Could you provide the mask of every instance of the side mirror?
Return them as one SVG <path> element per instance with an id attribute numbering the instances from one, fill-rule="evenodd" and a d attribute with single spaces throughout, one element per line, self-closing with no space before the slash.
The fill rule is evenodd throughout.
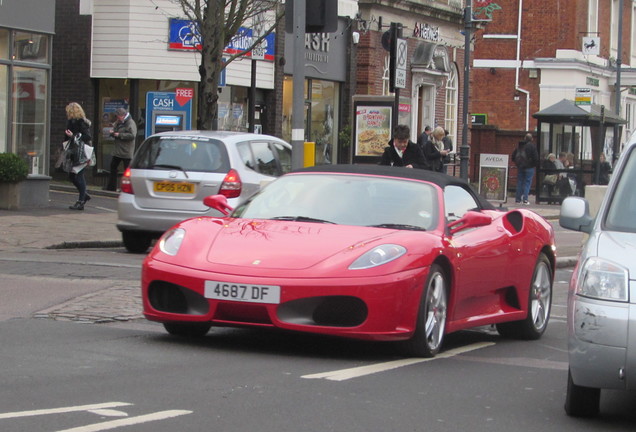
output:
<path id="1" fill-rule="evenodd" d="M 594 219 L 591 217 L 589 209 L 589 204 L 586 199 L 579 197 L 568 197 L 563 200 L 561 205 L 559 221 L 560 226 L 567 229 L 584 232 L 589 234 L 592 231 Z"/>
<path id="2" fill-rule="evenodd" d="M 207 206 L 216 210 L 220 212 L 226 216 L 233 210 L 233 207 L 229 206 L 227 199 L 224 195 L 212 195 L 204 198 L 203 203 Z"/>
<path id="3" fill-rule="evenodd" d="M 459 219 L 448 224 L 449 229 L 451 234 L 454 234 L 460 231 L 465 229 L 479 227 L 488 225 L 492 222 L 492 218 L 489 216 L 480 212 L 474 211 L 468 211 L 463 217 Z"/>

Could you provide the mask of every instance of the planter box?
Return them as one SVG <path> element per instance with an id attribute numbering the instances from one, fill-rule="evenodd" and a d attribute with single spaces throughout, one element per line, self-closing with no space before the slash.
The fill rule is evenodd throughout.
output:
<path id="1" fill-rule="evenodd" d="M 49 207 L 49 188 L 51 177 L 43 175 L 29 175 L 27 179 L 21 182 L 15 183 L 0 183 L 0 209 L 9 210 L 15 210 L 27 208 Z"/>

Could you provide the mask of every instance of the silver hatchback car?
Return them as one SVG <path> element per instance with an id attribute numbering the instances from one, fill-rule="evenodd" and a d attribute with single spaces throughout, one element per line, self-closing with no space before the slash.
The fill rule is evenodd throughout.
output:
<path id="1" fill-rule="evenodd" d="M 565 409 L 567 414 L 573 416 L 593 416 L 599 413 L 601 389 L 636 390 L 636 187 L 636 132 L 624 150 L 615 169 L 596 216 L 592 218 L 589 211 L 589 203 L 585 199 L 573 197 L 565 199 L 561 205 L 560 226 L 589 234 L 570 282 L 568 301 L 568 324 L 569 370 Z"/>
<path id="2" fill-rule="evenodd" d="M 221 194 L 226 196 L 230 205 L 235 207 L 257 192 L 263 184 L 291 170 L 291 144 L 272 136 L 247 133 L 216 131 L 174 131 L 152 135 L 141 144 L 121 179 L 121 191 L 118 202 L 118 218 L 117 227 L 122 234 L 123 242 L 127 250 L 134 253 L 145 253 L 152 241 L 178 222 L 192 217 L 203 216 L 222 216 L 219 212 L 203 205 L 203 198 L 210 195 Z"/>

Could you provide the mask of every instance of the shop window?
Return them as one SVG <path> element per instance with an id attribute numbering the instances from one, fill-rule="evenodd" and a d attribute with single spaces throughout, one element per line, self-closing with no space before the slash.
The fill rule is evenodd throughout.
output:
<path id="1" fill-rule="evenodd" d="M 11 85 L 12 127 L 11 131 L 17 154 L 22 157 L 28 162 L 30 169 L 29 174 L 44 174 L 46 170 L 46 145 L 47 113 L 48 75 L 47 71 L 40 69 L 20 67 L 14 67 L 13 72 L 13 77 Z"/>
<path id="2" fill-rule="evenodd" d="M 43 63 L 48 63 L 48 36 L 39 34 L 23 32 L 15 32 L 13 55 L 13 59 L 21 61 Z"/>
<path id="3" fill-rule="evenodd" d="M 248 88 L 244 87 L 230 86 L 223 88 L 218 100 L 218 130 L 247 132 L 248 128 Z"/>
<path id="4" fill-rule="evenodd" d="M 445 119 L 445 123 L 444 125 L 445 129 L 449 131 L 449 135 L 454 143 L 456 143 L 458 110 L 458 74 L 456 64 L 450 64 L 450 73 L 446 85 Z M 457 151 L 457 147 L 455 144 L 453 151 Z"/>
<path id="5" fill-rule="evenodd" d="M 7 95 L 7 85 L 8 67 L 0 64 L 0 153 L 8 152 L 9 151 L 7 143 L 7 106 L 8 102 Z"/>
<path id="6" fill-rule="evenodd" d="M 0 59 L 8 59 L 9 57 L 9 31 L 6 29 L 1 29 L 0 27 Z"/>

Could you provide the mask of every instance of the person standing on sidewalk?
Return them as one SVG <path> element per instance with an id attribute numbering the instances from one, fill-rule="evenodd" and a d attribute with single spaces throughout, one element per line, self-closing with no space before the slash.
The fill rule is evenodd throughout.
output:
<path id="1" fill-rule="evenodd" d="M 437 126 L 431 134 L 429 141 L 425 143 L 423 150 L 424 156 L 428 164 L 428 169 L 433 171 L 440 172 L 444 172 L 444 165 L 443 161 L 450 151 L 444 149 L 443 139 L 445 135 L 444 128 Z"/>
<path id="2" fill-rule="evenodd" d="M 112 191 L 116 191 L 118 179 L 118 170 L 119 166 L 123 161 L 123 170 L 127 168 L 133 156 L 135 148 L 135 140 L 137 133 L 137 126 L 126 109 L 122 108 L 117 108 L 115 112 L 117 119 L 113 126 L 113 128 L 110 132 L 110 136 L 114 138 L 115 144 L 110 165 L 110 170 L 108 182 L 106 190 Z"/>
<path id="3" fill-rule="evenodd" d="M 76 136 L 86 145 L 91 143 L 91 133 L 90 128 L 91 122 L 87 119 L 83 109 L 77 102 L 71 102 L 66 107 L 67 120 L 65 132 L 68 142 L 68 146 L 71 146 L 72 142 Z M 84 169 L 86 164 L 79 164 L 77 160 L 69 162 L 71 163 L 65 167 L 68 171 L 70 180 L 77 189 L 79 193 L 78 200 L 68 209 L 77 210 L 84 210 L 84 204 L 92 198 L 86 192 L 86 181 L 84 175 Z"/>
<path id="4" fill-rule="evenodd" d="M 532 135 L 529 133 L 525 135 L 524 141 L 519 142 L 517 147 L 512 154 L 512 159 L 517 167 L 517 180 L 515 202 L 520 204 L 522 201 L 524 205 L 529 205 L 528 198 L 539 157 L 537 150 L 533 142 Z"/>

